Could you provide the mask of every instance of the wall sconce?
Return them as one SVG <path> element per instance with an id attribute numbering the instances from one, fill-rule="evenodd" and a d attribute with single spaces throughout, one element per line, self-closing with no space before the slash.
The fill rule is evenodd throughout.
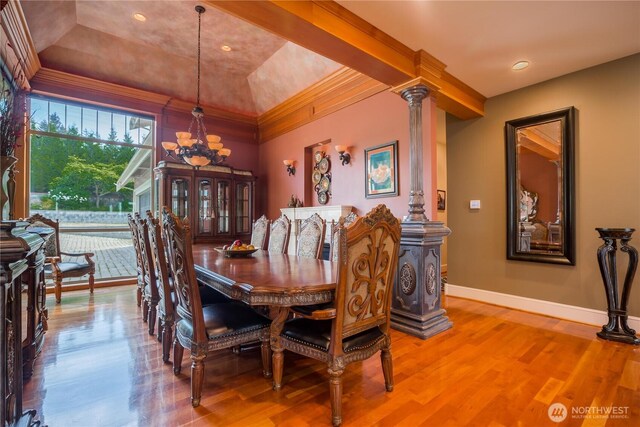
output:
<path id="1" fill-rule="evenodd" d="M 294 160 L 283 160 L 284 165 L 288 166 L 287 167 L 288 176 L 295 175 L 295 173 Z"/>
<path id="2" fill-rule="evenodd" d="M 335 148 L 336 150 L 339 154 L 339 158 L 341 161 L 342 165 L 345 165 L 350 163 L 350 155 L 347 151 L 348 146 L 344 145 L 336 145 Z"/>

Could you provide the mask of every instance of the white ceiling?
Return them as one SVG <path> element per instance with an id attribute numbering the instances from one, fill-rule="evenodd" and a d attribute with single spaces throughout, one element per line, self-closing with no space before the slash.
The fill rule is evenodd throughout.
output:
<path id="1" fill-rule="evenodd" d="M 447 71 L 487 97 L 494 96 L 582 69 L 640 52 L 640 1 L 353 1 L 337 0 L 341 5 L 414 50 L 423 49 L 447 65 Z M 528 60 L 531 64 L 527 69 L 517 72 L 511 71 L 511 65 L 520 60 Z"/>

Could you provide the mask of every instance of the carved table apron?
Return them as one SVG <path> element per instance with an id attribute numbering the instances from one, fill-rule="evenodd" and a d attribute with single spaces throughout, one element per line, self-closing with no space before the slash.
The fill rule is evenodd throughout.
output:
<path id="1" fill-rule="evenodd" d="M 280 334 L 288 315 L 288 306 L 309 305 L 333 301 L 338 265 L 329 261 L 301 258 L 294 255 L 282 254 L 275 254 L 260 250 L 245 258 L 228 258 L 216 251 L 212 245 L 199 244 L 193 246 L 193 251 L 196 274 L 199 281 L 230 297 L 254 306 L 269 306 L 272 320 L 270 332 L 270 340 L 273 353 L 273 371 L 274 389 L 279 390 L 281 385 L 282 370 L 274 367 L 283 366 L 278 362 L 283 356 L 283 350 L 280 340 Z"/>

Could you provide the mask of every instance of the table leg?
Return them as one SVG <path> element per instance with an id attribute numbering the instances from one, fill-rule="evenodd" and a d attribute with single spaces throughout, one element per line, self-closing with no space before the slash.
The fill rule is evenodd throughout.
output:
<path id="1" fill-rule="evenodd" d="M 287 307 L 272 307 L 271 312 L 272 322 L 270 328 L 270 340 L 272 352 L 273 370 L 273 389 L 277 391 L 280 390 L 281 386 L 283 371 L 283 349 L 280 337 L 285 322 L 288 316 L 288 311 Z"/>

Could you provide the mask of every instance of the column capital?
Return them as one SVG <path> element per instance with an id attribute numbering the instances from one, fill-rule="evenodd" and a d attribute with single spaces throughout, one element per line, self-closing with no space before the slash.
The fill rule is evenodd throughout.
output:
<path id="1" fill-rule="evenodd" d="M 414 105 L 420 105 L 425 98 L 428 97 L 430 91 L 426 86 L 422 85 L 413 86 L 403 90 L 400 95 L 403 99 L 407 101 L 410 107 Z"/>
<path id="2" fill-rule="evenodd" d="M 416 77 L 390 89 L 394 93 L 398 94 L 404 98 L 403 93 L 408 90 L 421 87 L 425 88 L 428 92 L 427 94 L 431 96 L 435 96 L 438 92 L 440 88 L 434 85 L 433 83 L 422 77 Z"/>

